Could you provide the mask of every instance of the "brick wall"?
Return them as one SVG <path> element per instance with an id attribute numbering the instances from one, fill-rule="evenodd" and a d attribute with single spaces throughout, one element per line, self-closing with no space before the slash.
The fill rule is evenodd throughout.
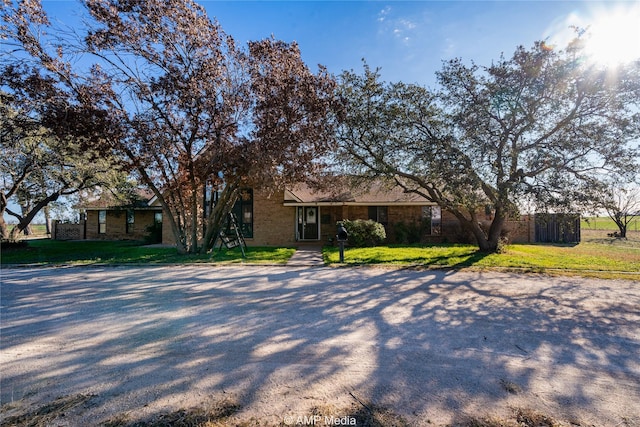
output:
<path id="1" fill-rule="evenodd" d="M 167 245 L 176 245 L 176 240 L 174 234 L 169 223 L 167 214 L 163 211 L 162 235 L 162 244 Z"/>
<path id="2" fill-rule="evenodd" d="M 150 210 L 135 210 L 134 215 L 134 222 L 131 231 L 127 232 L 127 210 L 107 210 L 106 217 L 106 233 L 99 233 L 99 210 L 87 210 L 86 229 L 86 239 L 97 240 L 144 240 L 149 234 L 146 228 L 154 224 L 154 211 Z"/>
<path id="3" fill-rule="evenodd" d="M 506 236 L 510 243 L 531 243 L 535 242 L 535 222 L 532 215 L 523 215 L 519 220 L 510 220 L 505 224 Z"/>
<path id="4" fill-rule="evenodd" d="M 320 206 L 321 230 L 321 242 L 324 244 L 328 244 L 334 240 L 337 230 L 336 223 L 349 217 L 347 213 L 349 206 Z"/>
<path id="5" fill-rule="evenodd" d="M 296 246 L 296 207 L 283 206 L 284 195 L 282 191 L 271 194 L 255 190 L 253 194 L 253 225 L 254 237 L 246 239 L 248 246 Z M 430 235 L 429 231 L 421 230 L 423 206 L 388 206 L 387 243 L 394 243 L 397 235 L 395 228 L 398 223 L 403 223 L 413 232 L 420 232 L 420 241 L 427 243 L 451 242 L 474 243 L 474 237 L 463 231 L 455 216 L 442 210 L 441 235 Z M 368 219 L 369 211 L 367 206 L 340 206 L 320 206 L 318 213 L 320 224 L 320 243 L 327 244 L 335 237 L 337 222 L 343 219 Z M 533 241 L 533 224 L 524 217 L 519 221 L 508 221 L 506 225 L 508 236 L 512 242 L 524 242 Z M 121 211 L 120 217 L 107 216 L 107 234 L 111 235 L 115 233 L 122 236 L 126 228 L 126 211 Z M 95 218 L 88 218 L 87 238 L 101 238 L 96 236 L 98 228 L 97 211 L 93 211 Z M 163 224 L 163 244 L 175 244 L 174 236 L 166 219 Z M 481 219 L 487 223 L 492 219 L 482 214 Z M 136 227 L 139 221 L 136 215 Z M 88 237 L 92 231 L 94 237 Z M 132 238 L 125 235 L 120 238 Z"/>
<path id="6" fill-rule="evenodd" d="M 255 246 L 288 246 L 295 245 L 296 239 L 295 207 L 287 207 L 283 206 L 284 195 L 281 190 L 270 195 L 264 192 L 254 191 L 253 213 L 254 229 L 254 238 L 246 240 L 248 245 Z"/>
<path id="7" fill-rule="evenodd" d="M 53 221 L 53 231 L 52 235 L 55 240 L 81 240 L 85 238 L 85 221 L 81 221 L 77 224 L 62 223 L 58 221 Z"/>

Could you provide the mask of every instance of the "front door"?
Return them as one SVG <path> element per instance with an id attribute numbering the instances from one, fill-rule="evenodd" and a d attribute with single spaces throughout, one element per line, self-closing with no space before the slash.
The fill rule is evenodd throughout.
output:
<path id="1" fill-rule="evenodd" d="M 319 237 L 319 232 L 318 207 L 314 206 L 307 206 L 303 207 L 298 207 L 297 212 L 298 240 L 317 240 Z"/>

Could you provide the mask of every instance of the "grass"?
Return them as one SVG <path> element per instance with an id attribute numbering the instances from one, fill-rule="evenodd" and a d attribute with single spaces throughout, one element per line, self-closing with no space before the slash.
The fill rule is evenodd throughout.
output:
<path id="1" fill-rule="evenodd" d="M 603 217 L 581 217 L 581 231 L 590 230 L 597 230 L 618 231 L 618 227 L 610 217 L 607 216 Z M 640 217 L 636 217 L 630 221 L 627 227 L 627 231 L 640 231 Z"/>
<path id="2" fill-rule="evenodd" d="M 141 242 L 127 241 L 59 241 L 47 239 L 27 240 L 27 247 L 6 250 L 3 246 L 1 260 L 1 264 L 30 264 L 34 265 L 45 264 L 57 265 L 62 264 L 81 265 L 98 264 L 121 264 L 142 263 L 146 264 L 181 263 L 230 263 L 283 264 L 294 254 L 295 249 L 289 248 L 265 247 L 249 247 L 246 251 L 247 258 L 243 258 L 239 247 L 232 250 L 223 250 L 209 254 L 185 255 L 178 254 L 174 247 L 155 247 L 145 246 Z"/>
<path id="3" fill-rule="evenodd" d="M 494 268 L 553 273 L 576 274 L 595 277 L 640 280 L 640 239 L 636 238 L 625 240 L 595 236 L 576 245 L 548 244 L 517 244 L 509 245 L 504 253 L 496 254 L 486 254 L 478 251 L 476 246 L 470 245 L 390 246 L 382 246 L 371 248 L 345 248 L 345 263 L 351 265 L 379 265 L 469 268 L 485 269 Z M 327 246 L 324 250 L 325 261 L 330 264 L 339 263 L 339 249 Z"/>
<path id="4" fill-rule="evenodd" d="M 453 244 L 424 246 L 382 246 L 370 248 L 345 248 L 345 261 L 346 265 L 379 265 L 425 267 L 491 269 L 501 269 L 569 275 L 640 280 L 640 233 L 632 232 L 628 240 L 608 237 L 606 231 L 583 230 L 583 242 L 577 245 L 515 244 L 508 246 L 505 252 L 500 254 L 487 254 L 479 252 L 474 245 Z M 223 250 L 209 254 L 181 255 L 172 247 L 156 247 L 144 246 L 139 242 L 115 241 L 58 241 L 47 239 L 26 240 L 26 247 L 10 249 L 3 245 L 0 260 L 2 264 L 52 265 L 129 264 L 190 264 L 205 263 L 228 264 L 241 263 L 264 264 L 285 264 L 296 250 L 292 248 L 264 247 L 248 247 L 247 257 L 243 258 L 239 249 Z M 326 247 L 322 250 L 326 264 L 337 264 L 339 260 L 339 248 Z"/>

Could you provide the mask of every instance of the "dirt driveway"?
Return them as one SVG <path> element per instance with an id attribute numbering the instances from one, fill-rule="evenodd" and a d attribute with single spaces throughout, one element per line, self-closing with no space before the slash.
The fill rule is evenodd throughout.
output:
<path id="1" fill-rule="evenodd" d="M 228 404 L 232 411 L 227 424 L 291 425 L 312 424 L 320 417 L 333 417 L 336 425 L 345 408 L 382 408 L 412 426 L 456 424 L 469 415 L 503 416 L 516 408 L 532 408 L 567 423 L 602 426 L 640 425 L 640 282 L 469 272 L 392 270 L 367 268 L 168 267 L 121 267 L 5 269 L 1 272 L 1 421 L 59 402 L 64 409 L 48 425 L 93 425 L 120 420 L 133 421 L 196 406 Z"/>

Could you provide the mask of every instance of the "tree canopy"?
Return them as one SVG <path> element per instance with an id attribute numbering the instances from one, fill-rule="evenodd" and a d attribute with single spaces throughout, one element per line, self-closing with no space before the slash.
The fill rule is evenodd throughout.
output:
<path id="1" fill-rule="evenodd" d="M 636 168 L 639 153 L 640 121 L 639 107 L 640 63 L 618 68 L 614 71 L 598 68 L 583 60 L 579 42 L 562 51 L 554 50 L 540 42 L 531 48 L 518 47 L 511 58 L 502 58 L 490 66 L 466 65 L 459 59 L 447 61 L 437 75 L 439 87 L 436 91 L 412 84 L 381 82 L 378 72 L 365 65 L 363 76 L 352 71 L 342 74 L 341 94 L 347 100 L 346 117 L 339 133 L 342 154 L 356 173 L 387 178 L 410 192 L 415 192 L 440 205 L 455 216 L 464 228 L 474 236 L 482 251 L 496 251 L 507 218 L 518 213 L 524 199 L 532 200 L 537 206 L 558 210 L 569 209 L 577 203 L 589 201 L 591 192 L 601 188 L 601 177 L 609 173 L 628 174 Z M 493 211 L 491 226 L 482 227 L 477 214 L 487 208 Z"/>
<path id="2" fill-rule="evenodd" d="M 97 137 L 93 140 L 100 151 L 112 153 L 152 191 L 167 214 L 166 218 L 181 252 L 195 252 L 210 249 L 217 233 L 243 186 L 275 188 L 313 174 L 321 164 L 316 160 L 333 147 L 334 135 L 331 114 L 339 104 L 335 99 L 335 80 L 322 67 L 314 75 L 303 62 L 297 45 L 270 39 L 255 41 L 242 48 L 195 2 L 179 0 L 83 0 L 87 14 L 81 34 L 70 35 L 50 28 L 39 2 L 20 1 L 8 19 L 8 33 L 38 66 L 56 75 L 62 88 L 71 95 L 78 109 L 93 117 L 91 130 Z M 221 191 L 216 203 L 205 211 L 202 200 L 206 186 Z M 45 29 L 54 33 L 58 44 L 45 44 L 39 37 Z M 58 128 L 61 133 L 83 130 L 77 126 Z M 205 230 L 201 226 L 202 214 L 206 211 Z"/>
<path id="3" fill-rule="evenodd" d="M 105 155 L 92 147 L 90 136 L 77 133 L 61 135 L 53 130 L 61 124 L 60 120 L 52 127 L 50 113 L 63 111 L 67 101 L 65 94 L 56 88 L 56 80 L 50 76 L 43 75 L 39 70 L 13 64 L 1 63 L 0 68 L 0 146 L 2 150 L 0 161 L 0 178 L 2 182 L 0 193 L 0 235 L 2 239 L 15 240 L 20 233 L 26 230 L 37 214 L 49 205 L 65 196 L 77 195 L 81 191 L 102 185 L 109 186 L 121 178 L 124 172 L 110 155 Z M 5 212 L 19 221 L 10 232 L 4 220 Z M 12 201 L 20 210 L 9 206 Z"/>

